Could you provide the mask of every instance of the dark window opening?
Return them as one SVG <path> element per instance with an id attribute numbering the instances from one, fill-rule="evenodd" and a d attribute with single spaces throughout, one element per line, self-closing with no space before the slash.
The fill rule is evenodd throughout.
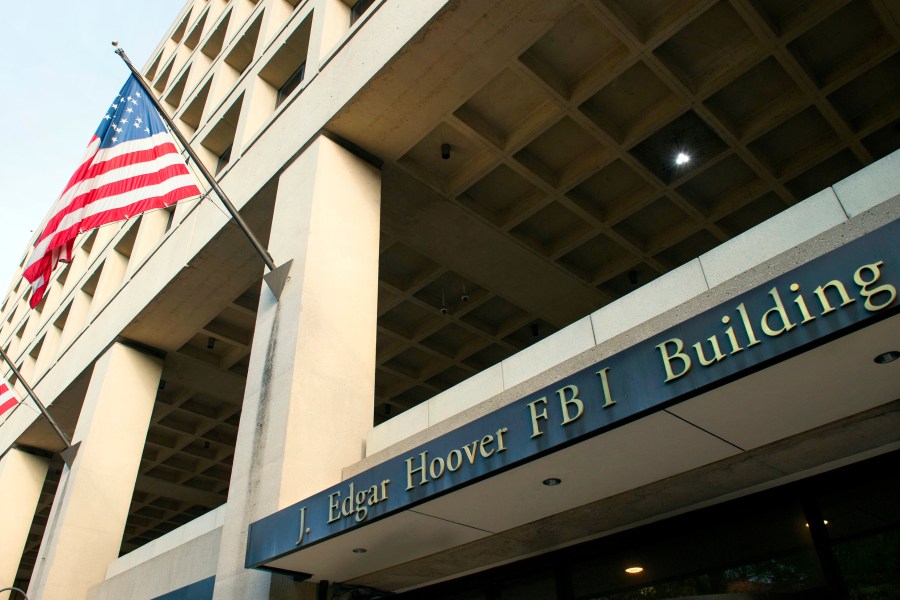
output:
<path id="1" fill-rule="evenodd" d="M 351 8 L 350 21 L 351 27 L 371 6 L 374 2 L 374 0 L 360 0 Z"/>
<path id="2" fill-rule="evenodd" d="M 846 598 L 850 600 L 884 600 L 900 598 L 900 485 L 897 475 L 900 453 L 896 451 L 811 478 L 604 537 L 394 596 L 403 600 L 539 600 L 657 600 L 695 598 L 743 598 L 808 600 L 823 598 Z M 822 519 L 816 533 L 810 530 L 812 519 Z"/>
<path id="3" fill-rule="evenodd" d="M 303 81 L 305 73 L 305 61 L 288 78 L 282 86 L 278 89 L 276 101 L 276 107 L 280 105 L 299 85 Z"/>
<path id="4" fill-rule="evenodd" d="M 217 163 L 215 173 L 217 174 L 222 171 L 222 169 L 229 164 L 231 157 L 232 147 L 230 144 L 222 153 L 219 157 Z"/>

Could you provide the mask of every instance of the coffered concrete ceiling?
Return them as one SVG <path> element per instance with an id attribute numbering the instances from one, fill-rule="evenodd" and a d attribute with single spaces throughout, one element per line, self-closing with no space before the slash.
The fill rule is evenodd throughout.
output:
<path id="1" fill-rule="evenodd" d="M 629 2 L 619 0 L 493 1 L 454 1 L 336 116 L 327 128 L 384 160 L 376 422 L 407 409 L 710 249 L 896 149 L 900 143 L 900 4 L 887 1 L 696 0 Z M 675 164 L 679 151 L 691 156 L 686 165 Z M 450 144 L 449 158 L 441 157 L 444 144 Z"/>

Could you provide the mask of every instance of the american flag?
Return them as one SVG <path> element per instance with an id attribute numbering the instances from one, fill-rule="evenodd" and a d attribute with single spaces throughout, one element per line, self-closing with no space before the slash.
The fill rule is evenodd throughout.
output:
<path id="1" fill-rule="evenodd" d="M 16 395 L 14 390 L 4 378 L 0 377 L 0 417 L 17 406 L 20 402 Z"/>
<path id="2" fill-rule="evenodd" d="M 67 262 L 71 259 L 75 239 L 80 232 L 125 219 L 148 210 L 165 207 L 181 200 L 200 195 L 199 191 L 161 118 L 133 74 L 115 98 L 89 143 L 83 160 L 49 213 L 48 221 L 39 237 L 24 269 L 23 275 L 32 285 L 30 304 L 33 309 L 43 299 L 53 271 L 59 261 Z"/>

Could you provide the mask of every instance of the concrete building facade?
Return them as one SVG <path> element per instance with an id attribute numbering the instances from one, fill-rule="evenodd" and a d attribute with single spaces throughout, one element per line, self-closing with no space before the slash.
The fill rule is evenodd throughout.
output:
<path id="1" fill-rule="evenodd" d="M 0 586 L 15 585 L 33 598 L 481 598 L 891 597 L 900 592 L 900 360 L 900 87 L 900 7 L 883 0 L 830 1 L 700 0 L 633 2 L 615 0 L 189 0 L 141 72 L 278 264 L 290 263 L 289 277 L 277 297 L 262 279 L 266 269 L 212 195 L 82 234 L 71 263 L 58 269 L 42 304 L 30 311 L 27 284 L 17 274 L 0 309 L 0 343 L 80 450 L 70 467 L 59 456 L 62 445 L 28 399 L 0 422 Z"/>

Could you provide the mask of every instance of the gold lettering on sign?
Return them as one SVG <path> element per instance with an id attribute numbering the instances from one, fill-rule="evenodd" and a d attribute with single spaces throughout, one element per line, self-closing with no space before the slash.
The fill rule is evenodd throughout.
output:
<path id="1" fill-rule="evenodd" d="M 743 349 L 738 342 L 733 326 L 729 326 L 725 331 L 726 336 L 731 346 L 730 354 L 734 354 L 743 350 Z M 729 324 L 731 319 L 729 316 L 726 315 L 722 317 L 721 322 L 724 324 Z"/>
<path id="2" fill-rule="evenodd" d="M 543 431 L 539 428 L 538 418 L 546 420 L 548 419 L 548 413 L 546 408 L 543 408 L 539 414 L 535 406 L 539 403 L 547 404 L 547 400 L 545 396 L 527 404 L 529 408 L 530 412 L 533 432 L 531 436 L 532 439 L 543 435 Z"/>
<path id="3" fill-rule="evenodd" d="M 295 545 L 299 545 L 302 543 L 304 536 L 310 532 L 310 529 L 306 527 L 305 522 L 306 510 L 306 506 L 299 508 L 299 535 Z"/>
<path id="4" fill-rule="evenodd" d="M 714 335 L 708 338 L 713 352 L 713 357 L 709 359 L 706 358 L 701 342 L 696 342 L 693 346 L 699 362 L 704 366 L 708 366 L 725 358 L 725 356 L 721 351 L 717 337 Z"/>
<path id="5" fill-rule="evenodd" d="M 461 447 L 449 451 L 446 456 L 438 456 L 429 460 L 429 454 L 427 450 L 406 459 L 407 480 L 406 491 L 410 490 L 441 478 L 448 473 L 454 473 L 467 463 L 473 466 L 477 460 L 488 460 L 492 457 L 507 450 L 503 435 L 508 432 L 508 428 L 502 427 L 492 434 L 488 434 Z"/>
<path id="6" fill-rule="evenodd" d="M 747 347 L 749 348 L 760 343 L 761 343 L 756 337 L 744 303 L 738 304 L 737 311 L 740 316 L 749 342 Z"/>
<path id="7" fill-rule="evenodd" d="M 865 298 L 864 306 L 868 311 L 873 312 L 879 311 L 894 302 L 897 297 L 897 290 L 893 285 L 885 284 L 875 288 L 869 289 L 869 286 L 878 281 L 881 275 L 880 267 L 883 265 L 883 260 L 878 262 L 861 266 L 857 270 L 854 274 L 854 281 L 860 288 L 860 293 L 861 297 Z M 872 297 L 877 294 L 888 295 L 878 305 L 872 301 Z M 868 281 L 862 278 L 864 270 L 871 274 Z"/>
<path id="8" fill-rule="evenodd" d="M 577 386 L 573 385 L 566 385 L 555 392 L 559 398 L 563 416 L 562 425 L 564 426 L 578 419 L 583 415 L 584 409 L 584 403 L 577 397 L 579 392 Z M 575 411 L 574 417 L 570 412 L 570 407 L 575 405 Z M 567 392 L 571 392 L 571 397 L 567 399 Z"/>
<path id="9" fill-rule="evenodd" d="M 815 301 L 808 302 L 801 292 L 801 286 L 794 281 L 787 286 L 794 296 L 786 307 L 778 287 L 772 287 L 768 292 L 773 304 L 759 316 L 759 329 L 770 339 L 789 332 L 798 326 L 787 309 L 790 305 L 795 317 L 799 317 L 799 324 L 803 325 L 817 319 L 815 313 Z M 729 315 L 722 316 L 721 323 L 729 326 L 723 330 L 726 348 L 715 333 L 703 341 L 696 342 L 690 345 L 697 362 L 703 367 L 709 367 L 737 353 L 761 343 L 754 329 L 753 322 L 744 303 L 740 303 L 735 309 L 740 318 L 747 346 L 742 347 Z M 880 283 L 883 260 L 863 265 L 856 269 L 852 277 L 867 311 L 876 312 L 893 304 L 897 298 L 897 288 L 889 283 Z M 687 374 L 693 366 L 695 360 L 685 348 L 685 343 L 680 337 L 674 337 L 657 345 L 666 375 L 664 383 L 671 382 Z M 833 279 L 813 289 L 813 294 L 818 301 L 819 309 L 818 317 L 823 317 L 856 302 L 841 279 Z M 546 411 L 539 416 L 533 412 L 533 423 L 537 434 L 536 417 L 546 418 Z M 707 355 L 707 343 L 710 350 Z"/>
<path id="10" fill-rule="evenodd" d="M 667 376 L 664 382 L 668 382 L 681 377 L 689 371 L 692 365 L 690 356 L 682 352 L 684 348 L 684 342 L 679 338 L 672 338 L 656 346 L 659 350 L 662 356 L 664 366 Z M 681 361 L 681 369 L 677 373 L 673 370 L 672 363 L 674 359 Z M 668 347 L 670 344 L 674 346 L 673 352 L 669 351 Z"/>
<path id="11" fill-rule="evenodd" d="M 845 287 L 841 281 L 835 279 L 827 283 L 816 288 L 814 292 L 817 296 L 820 302 L 822 309 L 821 315 L 825 315 L 836 310 L 829 302 L 826 292 L 829 288 L 836 290 L 842 301 L 840 305 L 841 308 L 856 301 L 849 297 Z"/>
<path id="12" fill-rule="evenodd" d="M 493 435 L 487 435 L 482 438 L 480 446 L 480 453 L 483 458 L 489 458 L 495 453 L 496 449 L 490 449 L 488 452 L 486 449 L 489 445 L 493 443 L 494 439 Z"/>
<path id="13" fill-rule="evenodd" d="M 496 433 L 498 445 L 497 452 L 502 452 L 506 450 L 506 446 L 505 446 L 503 438 L 503 434 L 508 433 L 508 428 L 502 426 Z"/>
<path id="14" fill-rule="evenodd" d="M 446 462 L 447 468 L 448 471 L 453 472 L 457 471 L 461 467 L 463 463 L 463 459 L 461 451 L 458 449 L 454 449 L 448 454 Z M 453 465 L 455 460 L 455 466 Z"/>
<path id="15" fill-rule="evenodd" d="M 794 301 L 797 305 L 803 317 L 803 319 L 800 324 L 804 324 L 815 319 L 815 317 L 811 315 L 807 306 L 805 300 L 801 294 L 798 294 Z M 800 286 L 796 283 L 792 283 L 790 286 L 790 290 L 796 293 L 800 291 Z"/>
<path id="16" fill-rule="evenodd" d="M 607 408 L 615 404 L 615 400 L 613 400 L 611 394 L 608 374 L 609 372 L 609 368 L 603 368 L 596 373 L 601 379 L 602 388 L 604 399 L 604 403 L 601 408 Z"/>
<path id="17" fill-rule="evenodd" d="M 765 334 L 771 337 L 775 337 L 794 328 L 796 325 L 790 321 L 777 288 L 773 287 L 769 292 L 773 299 L 775 305 L 764 313 L 760 322 L 761 328 Z M 769 321 L 771 316 L 777 316 L 780 321 L 780 325 L 777 329 L 770 326 Z"/>
<path id="18" fill-rule="evenodd" d="M 429 469 L 430 474 L 433 480 L 441 477 L 444 473 L 445 466 L 444 463 L 444 459 L 441 457 L 436 457 L 430 462 Z"/>
<path id="19" fill-rule="evenodd" d="M 352 516 L 356 522 L 363 522 L 368 516 L 369 508 L 387 499 L 388 495 L 387 487 L 390 482 L 389 478 L 366 488 L 357 490 L 355 482 L 350 482 L 343 500 L 341 500 L 342 492 L 338 490 L 328 495 L 329 501 L 329 513 L 327 523 L 332 523 L 342 518 Z"/>
<path id="20" fill-rule="evenodd" d="M 427 451 L 424 451 L 419 454 L 420 462 L 420 466 L 414 469 L 412 467 L 413 462 L 415 459 L 411 457 L 406 460 L 407 468 L 407 483 L 406 490 L 414 489 L 413 480 L 413 474 L 417 472 L 421 474 L 419 485 L 423 485 L 429 482 L 425 474 L 427 455 Z"/>

